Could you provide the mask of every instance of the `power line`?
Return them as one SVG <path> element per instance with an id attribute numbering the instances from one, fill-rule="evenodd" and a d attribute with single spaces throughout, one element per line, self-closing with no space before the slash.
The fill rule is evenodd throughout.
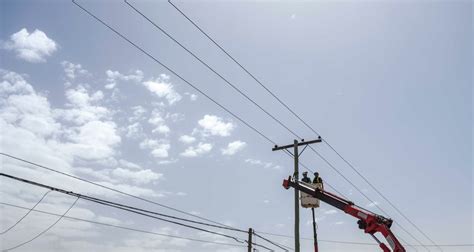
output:
<path id="1" fill-rule="evenodd" d="M 4 231 L 1 232 L 0 235 L 2 235 L 6 233 L 16 226 L 17 225 L 33 211 L 42 201 L 51 191 L 49 190 L 47 191 L 46 191 L 40 199 L 33 207 L 29 209 L 29 211 L 18 220 L 11 226 Z"/>
<path id="2" fill-rule="evenodd" d="M 208 243 L 213 244 L 229 246 L 242 247 L 247 247 L 243 245 L 228 243 L 218 242 L 207 240 L 198 239 L 180 236 L 172 235 L 133 228 L 117 225 L 101 222 L 90 220 L 69 216 L 65 216 L 62 218 L 74 221 L 85 222 L 93 224 L 115 228 L 125 230 L 154 235 L 173 238 L 178 239 L 188 240 L 196 242 Z M 332 240 L 323 239 L 318 241 L 330 243 L 336 243 L 356 245 L 379 246 L 375 243 L 367 243 L 350 241 L 346 241 Z M 445 247 L 474 247 L 474 244 L 467 244 L 441 244 L 438 246 Z M 32 208 L 25 207 L 3 202 L 0 202 L 0 205 L 3 205 L 20 209 L 26 210 L 30 210 Z M 267 235 L 288 238 L 294 238 L 289 235 L 278 234 L 266 232 L 258 232 Z M 53 216 L 62 216 L 58 214 L 41 210 L 34 209 L 31 211 L 35 212 Z M 303 237 L 300 239 L 312 241 L 314 239 Z M 435 246 L 433 245 L 425 245 L 428 246 Z M 286 248 L 291 249 L 290 246 Z M 414 246 L 420 246 L 418 245 L 411 245 Z"/>
<path id="3" fill-rule="evenodd" d="M 82 199 L 99 204 L 119 209 L 137 214 L 151 218 L 156 219 L 181 226 L 197 230 L 232 239 L 238 242 L 243 243 L 238 238 L 197 227 L 182 223 L 158 217 L 153 215 L 161 215 L 155 212 L 130 206 L 109 201 L 101 199 L 94 197 L 88 196 L 58 188 L 47 185 L 18 177 L 3 173 L 0 173 L 0 176 L 28 184 L 39 187 L 44 188 L 64 194 Z"/>
<path id="4" fill-rule="evenodd" d="M 138 196 L 131 194 L 106 186 L 90 181 L 86 179 L 82 178 L 63 172 L 59 171 L 55 169 L 38 164 L 12 155 L 0 152 L 0 156 L 1 155 L 35 166 L 56 173 L 87 183 L 121 194 L 127 196 L 149 203 L 171 210 L 190 216 L 203 220 L 213 223 L 222 225 L 224 227 L 230 227 L 200 216 L 189 213 L 154 201 Z"/>
<path id="5" fill-rule="evenodd" d="M 277 243 L 270 240 L 260 235 L 254 231 L 253 230 L 253 235 L 254 235 L 269 243 L 274 245 L 282 249 L 283 250 L 288 252 L 288 247 Z"/>
<path id="6" fill-rule="evenodd" d="M 29 164 L 33 165 L 40 168 L 44 169 L 75 179 L 97 186 L 128 196 L 139 199 L 143 201 L 151 203 L 172 210 L 182 213 L 188 213 L 181 210 L 157 203 L 144 198 L 133 195 L 120 191 L 116 189 L 105 186 L 70 174 L 59 171 L 55 169 L 38 164 L 24 159 L 0 152 L 0 156 L 1 155 Z M 243 230 L 231 227 L 231 226 L 220 224 L 222 225 L 214 225 L 202 222 L 199 222 L 187 219 L 182 218 L 178 218 L 174 216 L 166 215 L 160 213 L 160 215 L 167 217 L 179 219 L 183 221 L 191 222 L 197 224 L 209 226 L 223 229 L 227 229 L 233 231 L 244 232 L 248 232 Z M 204 220 L 208 220 L 208 219 L 195 215 L 189 214 L 187 215 L 198 217 Z M 219 224 L 220 223 L 210 220 L 208 221 Z M 256 244 L 256 246 L 261 246 L 260 244 Z M 159 213 L 153 212 L 157 214 Z"/>
<path id="7" fill-rule="evenodd" d="M 220 74 L 208 64 L 195 54 L 186 47 L 172 36 L 165 30 L 149 18 L 127 0 L 124 0 L 125 3 L 136 12 L 144 18 L 164 34 L 170 39 L 190 54 L 197 60 L 229 85 L 253 104 L 274 120 L 291 133 L 297 137 L 300 138 L 297 134 L 279 120 L 273 115 L 266 110 L 256 102 L 238 88 L 224 77 Z M 272 143 L 274 144 L 275 142 L 265 137 Z M 312 172 L 313 172 L 306 167 L 305 168 Z"/>
<path id="8" fill-rule="evenodd" d="M 189 85 L 197 91 L 212 101 L 224 110 L 229 113 L 247 126 L 266 139 L 272 143 L 275 144 L 273 141 L 256 129 L 241 118 L 229 110 L 212 98 L 198 88 L 182 77 L 173 70 L 158 60 L 139 46 L 133 42 L 116 30 L 96 16 L 83 7 L 73 0 L 72 2 L 92 17 L 97 21 L 104 25 L 123 39 L 135 47 L 143 53 L 175 75 L 183 81 Z"/>
<path id="9" fill-rule="evenodd" d="M 123 1 L 129 6 L 136 12 L 144 18 L 156 28 L 177 44 L 183 49 L 191 55 L 197 60 L 221 79 L 229 86 L 233 88 L 237 92 L 244 97 L 255 106 L 257 107 L 266 114 L 270 117 L 276 122 L 294 135 L 298 135 L 278 119 L 261 106 L 246 94 L 243 92 L 236 86 L 224 77 L 214 69 L 208 64 L 206 63 L 199 57 L 178 41 L 172 36 L 162 28 L 154 22 L 126 0 Z"/>
<path id="10" fill-rule="evenodd" d="M 139 208 L 110 201 L 77 193 L 54 187 L 44 184 L 21 178 L 11 175 L 3 173 L 0 173 L 0 177 L 1 176 L 21 182 L 35 186 L 45 188 L 67 195 L 76 197 L 88 201 L 107 206 L 136 214 L 155 219 L 170 223 L 188 228 L 197 230 L 215 235 L 224 237 L 235 240 L 236 242 L 243 243 L 242 241 L 235 237 L 226 234 L 220 233 L 194 226 L 170 220 L 155 216 L 154 215 L 162 216 L 162 214 L 144 209 Z M 253 245 L 264 248 L 270 251 L 274 251 L 273 250 L 265 246 L 256 243 L 252 243 Z M 186 219 L 182 219 L 177 217 L 172 218 L 183 220 L 181 221 L 186 221 Z"/>
<path id="11" fill-rule="evenodd" d="M 214 244 L 229 246 L 242 247 L 247 247 L 243 245 L 228 243 L 218 242 L 207 240 L 198 239 L 179 236 L 160 233 L 133 228 L 117 225 L 84 219 L 75 217 L 68 216 L 64 216 L 63 218 L 75 221 L 85 222 L 93 224 L 105 226 L 120 229 L 131 231 L 160 236 L 186 240 L 197 242 L 207 243 Z M 0 202 L 0 204 L 26 210 L 30 208 L 28 208 L 16 205 L 3 202 Z M 61 216 L 58 214 L 35 209 L 32 211 L 53 216 Z"/>
<path id="12" fill-rule="evenodd" d="M 256 102 L 251 98 L 232 83 L 224 77 L 194 53 L 181 43 L 177 40 L 165 30 L 144 14 L 132 4 L 128 1 L 124 0 L 125 3 L 137 13 L 144 18 L 150 23 L 157 29 L 178 45 L 211 71 L 221 79 L 228 85 L 254 105 L 293 135 L 300 139 L 302 138 L 281 121 L 274 116 Z M 374 202 L 370 198 L 357 187 L 345 176 L 337 169 L 326 159 L 318 152 L 312 147 L 310 145 L 310 149 L 314 152 L 334 170 L 341 176 L 349 183 L 354 187 L 370 201 L 368 202 Z M 403 227 L 401 227 L 403 231 L 410 235 L 414 240 L 422 244 L 420 241 Z M 382 210 L 379 206 L 378 208 Z M 387 213 L 384 211 L 385 215 Z M 173 4 L 169 1 L 173 6 Z"/>
<path id="13" fill-rule="evenodd" d="M 168 3 L 172 5 L 175 9 L 203 34 L 215 45 L 235 63 L 254 80 L 282 105 L 301 122 L 315 134 L 320 137 L 320 134 L 304 120 L 276 95 L 265 85 L 248 70 L 238 61 L 232 56 L 218 43 L 211 37 L 183 12 L 175 5 L 169 0 Z M 356 173 L 373 189 L 385 200 L 405 219 L 413 226 L 426 238 L 434 245 L 437 244 L 397 207 L 383 194 L 362 174 L 346 159 L 328 142 L 324 138 L 323 140 L 327 145 L 331 149 Z M 165 33 L 161 28 L 157 27 Z M 189 52 L 187 49 L 182 46 L 182 47 Z M 147 18 L 147 20 L 152 21 Z M 180 43 L 176 41 L 178 44 Z M 286 126 L 283 127 L 287 128 Z M 291 131 L 290 129 L 287 130 Z"/>
<path id="14" fill-rule="evenodd" d="M 261 136 L 272 144 L 276 144 L 275 142 L 254 127 L 252 126 L 240 117 L 235 114 L 222 105 L 204 92 L 194 85 L 185 79 L 180 75 L 169 67 L 157 59 L 149 53 L 129 39 L 112 27 L 99 18 L 79 4 L 73 0 L 72 1 L 73 3 L 92 17 L 97 21 L 112 31 L 117 35 L 123 39 L 157 63 L 172 73 L 184 82 L 203 95 L 217 105 L 222 109 L 227 112 L 233 116 L 245 125 Z M 201 218 L 203 217 L 192 215 L 197 218 Z M 210 221 L 209 218 L 205 220 Z M 217 222 L 212 221 L 211 222 L 215 223 Z M 189 213 L 185 213 L 189 215 Z"/>
<path id="15" fill-rule="evenodd" d="M 71 205 L 55 222 L 49 226 L 44 230 L 32 238 L 13 247 L 11 247 L 7 249 L 3 249 L 2 251 L 8 251 L 13 250 L 29 243 L 33 241 L 48 231 L 58 223 L 74 206 L 79 199 L 79 197 L 77 197 L 73 203 Z"/>
<path id="16" fill-rule="evenodd" d="M 318 241 L 320 241 L 330 243 L 350 244 L 355 245 L 380 246 L 376 243 L 361 242 L 349 241 L 334 240 L 324 239 L 318 239 Z M 439 244 L 435 245 L 425 244 L 421 245 L 411 244 L 404 244 L 404 245 L 417 247 L 418 246 L 423 246 L 432 247 L 436 246 L 445 247 L 474 247 L 474 244 L 470 243 L 462 243 L 460 244 Z M 294 238 L 294 236 L 289 235 L 279 234 L 268 232 L 260 232 L 260 233 L 272 236 L 288 238 Z M 300 239 L 304 240 L 313 241 L 314 239 L 315 238 L 303 237 Z"/>

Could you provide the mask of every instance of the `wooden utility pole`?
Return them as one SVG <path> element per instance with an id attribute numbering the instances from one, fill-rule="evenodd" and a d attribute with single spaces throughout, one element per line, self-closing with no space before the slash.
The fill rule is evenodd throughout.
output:
<path id="1" fill-rule="evenodd" d="M 314 244 L 314 251 L 317 252 L 318 252 L 318 248 L 317 233 L 316 221 L 315 214 L 315 209 L 313 208 L 311 208 L 312 212 L 313 222 L 313 228 Z"/>
<path id="2" fill-rule="evenodd" d="M 248 252 L 252 252 L 252 240 L 253 232 L 252 228 L 249 228 L 248 233 Z"/>
<path id="3" fill-rule="evenodd" d="M 295 139 L 293 144 L 283 146 L 279 146 L 275 145 L 272 151 L 283 150 L 287 151 L 291 154 L 287 149 L 289 148 L 293 148 L 294 166 L 294 181 L 299 182 L 299 157 L 304 151 L 309 144 L 318 143 L 322 141 L 320 137 L 318 139 L 310 141 L 305 142 L 303 138 L 300 143 Z M 295 252 L 300 252 L 300 244 L 299 223 L 300 225 L 299 216 L 299 191 L 295 189 L 294 198 L 294 208 L 295 208 L 294 212 L 295 218 L 294 228 L 295 244 Z M 301 153 L 299 151 L 297 147 L 305 145 Z"/>

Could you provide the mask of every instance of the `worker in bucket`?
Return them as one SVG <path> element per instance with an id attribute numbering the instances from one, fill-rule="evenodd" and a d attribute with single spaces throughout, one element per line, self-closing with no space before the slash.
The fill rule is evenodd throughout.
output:
<path id="1" fill-rule="evenodd" d="M 322 189 L 324 188 L 323 183 L 323 181 L 321 177 L 320 177 L 318 172 L 315 172 L 314 175 L 315 176 L 313 180 L 313 184 L 320 184 L 320 188 Z"/>
<path id="2" fill-rule="evenodd" d="M 308 176 L 308 172 L 303 172 L 303 175 L 302 182 L 309 183 L 311 183 L 311 180 Z"/>

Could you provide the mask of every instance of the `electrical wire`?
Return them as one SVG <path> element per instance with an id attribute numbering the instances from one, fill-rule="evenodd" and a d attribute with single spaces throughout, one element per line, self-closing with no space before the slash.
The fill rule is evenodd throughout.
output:
<path id="1" fill-rule="evenodd" d="M 137 214 L 170 223 L 205 232 L 221 236 L 232 239 L 238 242 L 243 243 L 235 237 L 222 234 L 216 232 L 193 226 L 175 221 L 170 220 L 154 216 L 155 215 L 159 215 L 159 213 L 138 208 L 105 200 L 94 197 L 88 196 L 58 188 L 47 185 L 18 177 L 0 172 L 0 176 L 43 188 L 45 188 L 64 194 L 82 199 L 88 201 L 107 206 L 119 209 Z M 180 218 L 176 217 L 178 219 L 185 220 Z"/>
<path id="2" fill-rule="evenodd" d="M 113 202 L 94 197 L 88 196 L 58 188 L 47 185 L 18 177 L 0 172 L 0 176 L 18 181 L 39 187 L 45 188 L 64 194 L 82 199 L 88 201 L 107 206 L 122 210 L 155 219 L 174 224 L 188 228 L 197 230 L 219 236 L 225 237 L 237 241 L 235 242 L 244 243 L 241 240 L 233 236 L 228 235 L 201 228 L 178 222 L 154 216 L 159 214 L 155 212 L 131 206 Z M 252 243 L 253 245 L 261 247 L 273 252 L 273 250 L 264 246 L 260 244 Z"/>
<path id="3" fill-rule="evenodd" d="M 243 245 L 228 243 L 218 242 L 207 240 L 198 239 L 167 234 L 154 232 L 140 229 L 133 228 L 117 225 L 101 222 L 90 220 L 69 216 L 63 216 L 63 219 L 67 219 L 73 221 L 85 222 L 88 223 L 114 228 L 136 232 L 153 235 L 167 237 L 192 241 L 197 242 L 213 244 L 229 246 L 240 247 L 247 247 Z M 345 244 L 358 245 L 379 246 L 375 243 L 368 243 L 348 241 L 330 240 L 319 240 L 328 243 L 338 243 Z M 32 208 L 12 204 L 4 202 L 0 202 L 0 205 L 3 205 L 29 211 Z M 447 247 L 474 247 L 474 244 L 467 244 L 443 244 L 438 246 Z M 59 214 L 36 209 L 31 210 L 34 212 L 52 216 L 62 216 Z M 288 238 L 294 238 L 293 236 L 287 235 L 264 232 L 258 232 L 267 235 Z M 308 240 L 312 241 L 314 239 L 310 238 L 302 237 L 301 240 Z M 288 249 L 293 250 L 292 248 L 286 246 Z M 429 246 L 435 246 L 433 245 L 426 245 Z M 415 246 L 420 246 L 418 245 L 412 245 Z"/>
<path id="4" fill-rule="evenodd" d="M 245 121 L 241 118 L 229 110 L 212 98 L 198 88 L 182 77 L 173 70 L 158 60 L 139 46 L 126 37 L 106 23 L 96 16 L 79 4 L 73 0 L 72 1 L 73 3 L 92 17 L 99 22 L 105 26 L 132 45 L 143 53 L 175 75 L 183 81 L 189 85 L 197 91 L 212 101 L 217 105 L 232 115 L 247 126 L 266 139 L 274 144 L 275 143 L 259 131 Z"/>
<path id="5" fill-rule="evenodd" d="M 229 246 L 240 247 L 247 247 L 243 245 L 228 243 L 218 242 L 207 240 L 198 239 L 173 235 L 166 234 L 133 228 L 117 225 L 106 223 L 78 218 L 69 216 L 65 216 L 62 218 L 74 221 L 86 222 L 93 224 L 105 226 L 119 229 L 137 232 L 141 233 L 173 238 L 178 239 L 187 240 L 197 242 L 213 244 Z M 0 202 L 0 205 L 2 205 L 28 210 L 29 208 L 3 202 Z M 35 212 L 53 216 L 61 216 L 58 214 L 34 209 L 33 211 Z"/>
<path id="6" fill-rule="evenodd" d="M 28 212 L 24 215 L 11 226 L 5 230 L 0 233 L 0 235 L 2 235 L 6 233 L 16 226 L 25 218 L 39 205 L 42 201 L 51 191 L 49 190 L 47 191 L 46 191 L 40 199 L 34 206 L 30 208 Z"/>
<path id="7" fill-rule="evenodd" d="M 253 230 L 253 235 L 255 235 L 255 236 L 260 238 L 265 241 L 274 245 L 285 251 L 290 251 L 287 249 L 294 250 L 291 248 L 286 246 L 272 241 L 260 235 Z"/>
<path id="8" fill-rule="evenodd" d="M 291 133 L 298 138 L 302 138 L 298 135 L 274 116 L 262 107 L 252 99 L 224 77 L 200 58 L 172 36 L 165 30 L 149 18 L 142 12 L 127 0 L 123 0 L 126 4 L 160 31 L 186 51 L 202 64 L 205 66 L 234 89 L 243 96 L 249 101 L 256 106 L 266 114 L 287 130 Z M 329 163 L 330 166 L 334 169 L 350 183 L 355 187 L 355 185 L 351 183 L 348 179 L 333 166 Z M 324 161 L 328 163 L 328 161 L 321 156 L 316 150 L 311 147 L 313 151 L 317 153 Z M 370 202 L 374 202 L 373 201 L 369 199 Z M 291 153 L 288 154 L 292 155 Z M 332 186 L 329 187 L 333 188 Z M 363 193 L 362 191 L 359 192 Z"/>
<path id="9" fill-rule="evenodd" d="M 79 199 L 79 197 L 77 197 L 73 203 L 71 205 L 55 222 L 49 226 L 44 230 L 32 238 L 15 246 L 6 249 L 2 249 L 2 251 L 8 251 L 13 250 L 20 247 L 25 245 L 33 241 L 42 235 L 47 232 L 52 228 L 69 212 L 74 206 Z"/>
<path id="10" fill-rule="evenodd" d="M 93 182 L 89 180 L 72 175 L 52 168 L 35 163 L 15 156 L 5 153 L 0 152 L 0 155 L 2 155 L 13 159 L 19 161 L 50 171 L 56 173 L 78 180 L 87 183 L 121 194 L 127 196 L 149 203 L 155 205 L 193 217 L 213 223 L 220 225 L 223 227 L 230 227 L 200 216 L 189 213 L 154 201 L 138 196 L 124 192 L 120 190 L 116 189 Z"/>
<path id="11" fill-rule="evenodd" d="M 319 137 L 321 135 L 304 120 L 276 95 L 265 85 L 249 71 L 238 61 L 232 56 L 218 43 L 211 37 L 183 12 L 175 5 L 169 0 L 168 3 L 172 5 L 176 10 L 204 35 L 225 54 L 245 72 L 253 79 L 272 96 L 292 114 L 301 122 L 315 134 Z M 405 219 L 413 226 L 426 238 L 434 245 L 437 244 L 411 220 L 383 194 L 362 174 L 330 144 L 327 140 L 323 139 L 323 142 L 332 150 L 355 172 L 373 189 L 385 200 Z M 173 38 L 169 36 L 166 32 L 155 24 L 149 19 L 133 7 L 133 8 L 159 29 L 162 31 L 177 43 L 184 49 L 190 53 L 202 63 L 208 66 L 207 64 L 203 62 L 199 59 L 191 52 L 183 46 Z M 284 125 L 277 119 L 265 111 L 263 111 L 273 118 L 289 131 L 295 135 L 295 133 L 285 125 Z M 263 110 L 257 103 L 256 105 Z M 239 90 L 236 90 L 240 93 L 243 93 Z M 255 103 L 252 99 L 251 102 L 255 104 Z M 242 94 L 246 97 L 248 95 Z M 313 149 L 314 153 L 316 151 Z M 213 72 L 215 71 L 211 69 Z M 319 153 L 316 154 L 320 155 Z"/>
<path id="12" fill-rule="evenodd" d="M 88 180 L 66 173 L 57 170 L 52 168 L 35 163 L 12 155 L 0 152 L 0 156 L 1 155 L 29 164 L 44 169 L 75 179 L 97 186 L 128 196 L 145 201 L 146 202 L 152 203 L 156 205 L 161 206 L 162 204 L 151 201 L 147 199 L 126 193 L 97 183 L 92 182 Z M 233 230 L 231 231 L 248 232 L 243 230 L 231 227 L 227 225 L 212 225 L 207 223 L 199 222 L 194 221 L 182 218 L 178 218 L 182 220 L 195 223 L 214 227 L 219 228 Z M 176 211 L 182 213 L 186 213 L 186 212 L 164 205 L 165 208 Z M 219 224 L 218 222 L 212 221 L 202 217 L 199 219 L 207 220 L 211 222 Z M 193 216 L 195 215 L 189 214 L 187 214 Z M 258 243 L 256 246 L 260 246 Z M 152 212 L 155 213 L 157 212 Z"/>
<path id="13" fill-rule="evenodd" d="M 318 241 L 320 241 L 328 243 L 338 243 L 343 244 L 360 245 L 375 246 L 379 246 L 379 244 L 375 243 L 362 242 L 348 241 L 335 240 L 323 239 L 318 239 Z M 424 243 L 423 246 L 432 247 L 438 246 L 443 247 L 474 247 L 474 243 L 464 243 L 462 244 L 439 244 L 435 245 L 425 244 Z M 294 238 L 294 236 L 289 235 L 279 234 L 268 232 L 259 232 L 259 233 L 268 235 L 273 236 L 287 238 Z M 313 238 L 305 237 L 301 237 L 302 240 L 314 241 L 314 239 Z M 418 247 L 416 246 L 422 246 L 423 245 L 410 244 L 404 244 L 402 245 Z"/>

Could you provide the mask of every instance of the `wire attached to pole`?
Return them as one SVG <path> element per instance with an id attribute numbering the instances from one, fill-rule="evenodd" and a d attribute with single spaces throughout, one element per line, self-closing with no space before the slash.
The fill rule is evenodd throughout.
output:
<path id="1" fill-rule="evenodd" d="M 51 191 L 52 190 L 47 190 L 49 191 L 46 191 L 37 203 L 31 208 L 30 208 L 28 212 L 24 215 L 15 223 L 4 231 L 1 232 L 0 235 L 2 235 L 6 233 L 16 226 L 17 225 L 31 213 L 42 201 Z"/>

